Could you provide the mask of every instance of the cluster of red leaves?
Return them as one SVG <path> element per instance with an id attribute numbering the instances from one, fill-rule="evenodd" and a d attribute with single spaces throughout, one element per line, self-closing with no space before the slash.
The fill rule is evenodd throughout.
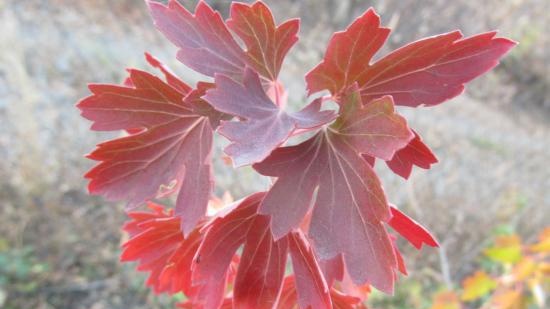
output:
<path id="1" fill-rule="evenodd" d="M 102 131 L 124 130 L 128 135 L 100 144 L 88 157 L 100 163 L 85 175 L 90 179 L 89 191 L 111 200 L 125 200 L 130 209 L 149 202 L 151 212 L 129 211 L 132 220 L 125 227 L 131 238 L 124 246 L 122 261 L 139 261 L 138 270 L 151 272 L 147 283 L 157 292 L 184 293 L 188 299 L 183 308 L 361 308 L 369 285 L 391 294 L 398 271 L 406 273 L 402 257 L 387 229 L 388 225 L 418 248 L 438 245 L 427 231 L 388 202 L 379 179 L 373 169 L 375 158 L 383 160 L 398 175 L 408 178 L 413 166 L 428 168 L 438 160 L 395 109 L 395 105 L 415 107 L 437 105 L 461 93 L 465 83 L 494 67 L 514 43 L 491 32 L 467 38 L 456 32 L 431 37 L 405 46 L 376 61 L 371 60 L 387 39 L 391 30 L 381 27 L 378 15 L 371 8 L 344 31 L 333 34 L 322 62 L 306 75 L 307 87 L 310 94 L 328 90 L 330 95 L 316 99 L 297 112 L 286 112 L 286 92 L 277 79 L 285 56 L 297 40 L 299 20 L 293 19 L 277 25 L 268 7 L 260 1 L 253 4 L 233 3 L 227 22 L 204 2 L 200 1 L 193 14 L 173 0 L 166 5 L 152 1 L 147 2 L 156 27 L 179 48 L 177 57 L 183 64 L 212 79 L 191 88 L 155 58 L 147 54 L 148 62 L 163 73 L 165 80 L 143 71 L 132 69 L 123 85 L 90 84 L 91 95 L 78 104 L 83 116 L 93 122 L 92 129 Z M 225 150 L 236 166 L 252 165 L 259 174 L 276 178 L 270 190 L 246 197 L 211 217 L 205 215 L 213 184 L 211 168 L 212 139 L 216 131 L 232 142 Z M 177 194 L 175 210 L 166 211 L 150 201 L 173 193 Z M 284 146 L 288 138 L 309 132 L 314 136 L 296 145 Z M 338 111 L 322 110 L 326 100 L 337 102 Z M 294 275 L 286 275 L 288 255 Z"/>

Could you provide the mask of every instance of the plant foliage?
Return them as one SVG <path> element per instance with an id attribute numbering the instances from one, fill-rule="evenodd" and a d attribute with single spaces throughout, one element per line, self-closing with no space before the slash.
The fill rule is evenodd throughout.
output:
<path id="1" fill-rule="evenodd" d="M 192 88 L 151 55 L 146 55 L 147 61 L 163 75 L 163 79 L 141 70 L 131 69 L 123 85 L 90 84 L 91 95 L 77 104 L 83 116 L 93 122 L 92 131 L 125 131 L 127 135 L 100 144 L 88 157 L 99 163 L 85 175 L 90 181 L 88 191 L 114 201 L 126 201 L 131 220 L 123 228 L 131 235 L 120 258 L 124 261 L 138 261 L 138 270 L 150 273 L 147 283 L 156 292 L 183 293 L 188 297 L 183 308 L 361 308 L 370 286 L 391 294 L 398 272 L 406 274 L 405 265 L 388 226 L 419 249 L 422 245 L 437 246 L 437 242 L 424 228 L 389 203 L 380 181 L 373 168 L 375 160 L 382 160 L 398 175 L 407 178 L 414 166 L 428 168 L 438 160 L 394 106 L 433 106 L 459 95 L 467 82 L 496 66 L 499 60 L 515 43 L 490 32 L 466 38 L 457 31 L 417 41 L 373 60 L 391 32 L 380 25 L 380 17 L 370 8 L 346 29 L 333 35 L 322 61 L 306 75 L 307 91 L 311 94 L 327 90 L 329 95 L 318 97 L 296 112 L 285 110 L 287 94 L 278 77 L 285 56 L 298 39 L 299 20 L 292 19 L 277 25 L 267 5 L 260 1 L 253 4 L 233 3 L 227 21 L 201 0 L 193 13 L 173 0 L 166 4 L 147 0 L 155 25 L 178 49 L 177 60 L 208 78 Z M 213 136 L 217 131 L 231 142 L 225 151 L 236 166 L 252 165 L 257 172 L 275 179 L 269 190 L 250 195 L 208 217 L 206 213 L 213 186 L 211 162 Z M 166 209 L 153 201 L 170 194 L 176 195 L 175 209 Z M 288 138 L 307 133 L 310 137 L 297 145 L 287 145 Z M 337 110 L 324 110 L 326 101 L 336 102 Z M 149 211 L 134 210 L 142 204 L 149 204 Z"/>

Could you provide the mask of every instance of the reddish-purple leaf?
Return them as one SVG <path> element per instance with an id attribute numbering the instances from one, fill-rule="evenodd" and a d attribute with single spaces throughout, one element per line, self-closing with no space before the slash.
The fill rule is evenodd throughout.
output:
<path id="1" fill-rule="evenodd" d="M 321 102 L 317 100 L 297 113 L 289 114 L 280 109 L 266 94 L 262 87 L 259 77 L 254 71 L 246 69 L 242 84 L 224 75 L 216 75 L 216 88 L 209 90 L 204 98 L 219 111 L 239 117 L 244 120 L 236 122 L 224 122 L 218 131 L 232 142 L 224 151 L 232 157 L 235 166 L 241 166 L 261 161 L 271 153 L 271 151 L 287 140 L 294 130 L 316 128 L 334 119 L 336 115 L 331 111 L 320 111 Z"/>
<path id="2" fill-rule="evenodd" d="M 371 64 L 372 57 L 383 44 L 389 33 L 389 29 L 380 27 L 380 19 L 371 8 L 344 31 L 335 34 L 329 43 L 324 60 L 306 76 L 310 93 L 328 89 L 333 95 L 338 96 L 354 83 L 358 84 L 363 101 L 367 102 L 384 95 L 392 95 L 397 105 L 415 106 L 424 105 L 430 106 L 441 103 L 460 94 L 464 88 L 464 84 L 496 66 L 500 58 L 510 50 L 516 43 L 504 38 L 495 38 L 495 32 L 490 32 L 463 39 L 461 33 L 457 31 L 417 41 L 399 49 Z"/>
<path id="3" fill-rule="evenodd" d="M 296 279 L 296 286 L 298 297 L 298 303 L 301 308 L 331 308 L 330 290 L 324 278 L 320 267 L 316 260 L 314 253 L 304 234 L 298 231 L 288 235 L 289 250 L 292 260 L 293 269 Z"/>
<path id="4" fill-rule="evenodd" d="M 159 2 L 148 0 L 149 8 L 156 27 L 171 41 L 179 48 L 177 57 L 182 63 L 198 72 L 212 77 L 217 73 L 222 73 L 231 76 L 241 76 L 245 65 L 246 55 L 231 35 L 219 13 L 214 11 L 210 6 L 203 1 L 199 2 L 193 15 L 175 0 L 170 0 L 167 6 Z"/>
<path id="5" fill-rule="evenodd" d="M 405 146 L 413 136 L 403 119 L 394 112 L 393 105 L 390 96 L 365 104 L 361 104 L 359 94 L 355 92 L 347 96 L 342 103 L 343 115 L 332 126 L 299 145 L 277 149 L 264 161 L 253 166 L 263 175 L 279 177 L 260 205 L 260 213 L 270 215 L 272 229 L 276 238 L 282 237 L 292 229 L 297 227 L 312 204 L 313 210 L 309 232 L 321 261 L 342 254 L 347 268 L 354 282 L 359 284 L 370 283 L 382 291 L 392 292 L 394 273 L 397 263 L 391 242 L 383 224 L 391 218 L 390 211 L 380 182 L 372 168 L 361 156 L 361 152 L 369 152 L 386 158 L 398 149 Z M 389 123 L 373 129 L 368 122 L 378 123 L 378 119 L 386 119 Z M 316 199 L 312 202 L 315 190 L 317 193 Z M 363 136 L 363 140 L 358 140 L 356 136 Z"/>
<path id="6" fill-rule="evenodd" d="M 431 165 L 437 163 L 438 161 L 436 157 L 427 145 L 424 144 L 418 133 L 413 130 L 415 137 L 411 140 L 407 146 L 397 151 L 391 160 L 386 162 L 388 166 L 392 171 L 406 179 L 409 177 L 412 171 L 413 165 L 426 169 L 430 169 Z"/>
<path id="7" fill-rule="evenodd" d="M 415 247 L 419 249 L 425 244 L 432 247 L 437 247 L 439 246 L 437 242 L 431 234 L 423 227 L 415 221 L 397 209 L 396 207 L 392 206 L 391 209 L 392 217 L 388 224 L 396 231 L 402 236 L 406 239 Z"/>
<path id="8" fill-rule="evenodd" d="M 276 81 L 285 56 L 290 49 L 298 40 L 297 33 L 299 29 L 299 19 L 294 19 L 290 20 L 278 26 L 275 25 L 275 22 L 270 10 L 263 2 L 259 1 L 251 5 L 237 2 L 233 2 L 231 6 L 231 19 L 227 20 L 227 25 L 245 44 L 247 48 L 247 64 L 262 76 L 272 81 Z"/>
<path id="9" fill-rule="evenodd" d="M 204 215 L 212 186 L 210 160 L 213 132 L 208 118 L 197 114 L 193 111 L 195 103 L 183 100 L 186 94 L 181 92 L 151 74 L 136 70 L 130 70 L 131 87 L 111 85 L 89 85 L 93 95 L 82 100 L 78 105 L 82 112 L 82 116 L 93 121 L 92 129 L 103 131 L 140 129 L 134 134 L 102 143 L 88 157 L 101 162 L 85 175 L 90 179 L 89 190 L 92 194 L 102 195 L 110 200 L 126 200 L 129 207 L 135 207 L 150 199 L 162 194 L 166 187 L 179 188 L 176 210 L 176 214 L 182 216 L 182 228 L 186 235 L 193 229 L 200 218 Z"/>

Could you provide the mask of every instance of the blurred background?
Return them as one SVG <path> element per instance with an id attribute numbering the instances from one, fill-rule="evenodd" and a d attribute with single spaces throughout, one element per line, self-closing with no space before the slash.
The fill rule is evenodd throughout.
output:
<path id="1" fill-rule="evenodd" d="M 114 136 L 88 131 L 90 123 L 80 117 L 74 103 L 88 95 L 86 85 L 90 82 L 121 83 L 127 67 L 147 69 L 142 52 L 149 51 L 166 63 L 186 81 L 193 82 L 200 78 L 175 61 L 176 49 L 156 31 L 141 0 L 0 0 L 0 308 L 94 308 L 172 308 L 178 297 L 155 297 L 143 284 L 145 276 L 134 271 L 132 266 L 118 263 L 119 246 L 125 238 L 120 229 L 125 219 L 123 205 L 88 196 L 83 175 L 94 163 L 82 157 L 98 142 Z M 418 252 L 403 244 L 410 276 L 401 280 L 394 298 L 374 292 L 369 302 L 372 308 L 431 308 L 434 292 L 460 288 L 463 279 L 477 270 L 493 267 L 483 254 L 499 235 L 518 235 L 526 244 L 535 241 L 539 232 L 550 223 L 550 38 L 548 34 L 550 3 L 546 0 L 486 0 L 482 1 L 406 0 L 367 1 L 321 0 L 268 0 L 278 21 L 293 17 L 302 18 L 301 39 L 291 52 L 283 67 L 282 80 L 289 89 L 291 102 L 302 105 L 305 99 L 303 75 L 320 61 L 331 33 L 344 28 L 371 5 L 382 15 L 383 24 L 395 29 L 381 54 L 423 37 L 457 29 L 468 35 L 498 29 L 501 35 L 521 42 L 495 70 L 471 83 L 464 95 L 433 108 L 403 109 L 410 122 L 441 160 L 429 171 L 416 169 L 408 183 L 393 175 L 381 163 L 377 166 L 390 199 L 436 234 L 442 250 L 426 249 Z M 219 158 L 225 141 L 216 140 L 216 192 L 219 196 L 228 190 L 236 199 L 267 186 L 249 168 L 233 172 Z M 208 1 L 227 16 L 230 1 Z M 192 10 L 197 1 L 181 1 Z"/>

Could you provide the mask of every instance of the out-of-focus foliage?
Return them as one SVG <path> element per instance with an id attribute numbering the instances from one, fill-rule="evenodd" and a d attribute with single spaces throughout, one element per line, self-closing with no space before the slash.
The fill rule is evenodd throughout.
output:
<path id="1" fill-rule="evenodd" d="M 466 305 L 472 306 L 476 308 L 493 309 L 504 309 L 547 308 L 550 289 L 550 226 L 540 233 L 538 241 L 532 244 L 524 244 L 516 234 L 497 236 L 493 244 L 484 251 L 485 258 L 489 260 L 489 265 L 493 270 L 489 273 L 483 270 L 478 271 L 463 280 L 462 289 L 458 292 L 442 292 L 434 295 L 432 309 L 463 308 L 460 300 Z"/>

